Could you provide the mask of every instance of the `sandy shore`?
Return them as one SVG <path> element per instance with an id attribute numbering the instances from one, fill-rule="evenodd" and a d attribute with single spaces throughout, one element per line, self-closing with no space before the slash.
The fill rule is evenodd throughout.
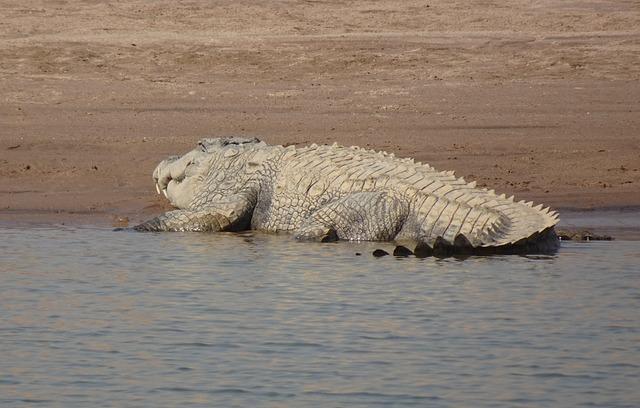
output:
<path id="1" fill-rule="evenodd" d="M 136 222 L 168 208 L 156 194 L 150 176 L 155 164 L 167 155 L 185 152 L 204 136 L 252 135 L 277 144 L 339 143 L 380 149 L 421 160 L 502 192 L 563 209 L 640 208 L 640 9 L 635 2 L 595 1 L 589 3 L 558 1 L 527 2 L 457 1 L 222 1 L 218 2 L 126 1 L 116 3 L 96 1 L 6 1 L 1 1 L 0 42 L 0 223 L 13 222 L 110 224 L 120 216 Z"/>

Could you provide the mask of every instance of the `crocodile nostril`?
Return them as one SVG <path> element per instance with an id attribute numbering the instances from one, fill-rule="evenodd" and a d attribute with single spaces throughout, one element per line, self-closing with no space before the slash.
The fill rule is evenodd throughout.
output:
<path id="1" fill-rule="evenodd" d="M 167 187 L 169 183 L 172 179 L 171 174 L 167 172 L 159 178 L 158 183 L 163 189 Z"/>

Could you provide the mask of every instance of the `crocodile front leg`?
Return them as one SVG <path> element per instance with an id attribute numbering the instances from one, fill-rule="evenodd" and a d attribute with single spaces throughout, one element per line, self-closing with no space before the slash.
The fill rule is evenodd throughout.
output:
<path id="1" fill-rule="evenodd" d="M 316 240 L 324 242 L 340 239 L 350 240 L 383 241 L 393 240 L 402 227 L 407 217 L 409 209 L 406 201 L 387 192 L 361 192 L 350 194 L 342 198 L 329 203 L 318 209 L 306 219 L 295 233 L 297 239 Z"/>
<path id="2" fill-rule="evenodd" d="M 188 231 L 205 232 L 228 231 L 238 231 L 248 229 L 254 208 L 254 204 L 244 196 L 232 196 L 221 202 L 210 203 L 206 207 L 195 210 L 186 209 L 170 211 L 136 226 L 132 228 L 137 231 Z"/>

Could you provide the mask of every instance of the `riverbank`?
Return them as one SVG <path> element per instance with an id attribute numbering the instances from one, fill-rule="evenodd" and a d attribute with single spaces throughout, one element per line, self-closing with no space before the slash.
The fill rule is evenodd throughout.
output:
<path id="1" fill-rule="evenodd" d="M 110 225 L 120 219 L 134 223 L 169 209 L 155 191 L 150 175 L 156 163 L 168 155 L 187 151 L 204 136 L 254 135 L 274 144 L 340 143 L 389 151 L 404 157 L 412 157 L 499 191 L 561 209 L 594 210 L 640 206 L 640 64 L 640 11 L 629 5 L 603 1 L 571 6 L 552 0 L 537 8 L 518 3 L 506 8 L 461 2 L 395 2 L 348 2 L 343 5 L 300 2 L 232 2 L 220 4 L 128 1 L 116 4 L 68 4 L 39 1 L 26 8 L 19 2 L 8 2 L 0 32 L 0 200 L 0 223 L 24 222 Z"/>

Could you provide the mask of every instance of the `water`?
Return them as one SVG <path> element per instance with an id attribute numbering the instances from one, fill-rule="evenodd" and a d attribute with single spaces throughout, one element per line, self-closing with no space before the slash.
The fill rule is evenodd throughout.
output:
<path id="1" fill-rule="evenodd" d="M 470 258 L 466 260 L 372 258 L 371 251 L 385 244 L 298 243 L 285 236 L 216 234 L 142 234 L 96 229 L 0 229 L 0 406 L 95 407 L 188 407 L 192 406 L 249 407 L 372 407 L 376 406 L 483 407 L 640 407 L 640 275 L 640 242 L 567 243 L 556 256 Z"/>

